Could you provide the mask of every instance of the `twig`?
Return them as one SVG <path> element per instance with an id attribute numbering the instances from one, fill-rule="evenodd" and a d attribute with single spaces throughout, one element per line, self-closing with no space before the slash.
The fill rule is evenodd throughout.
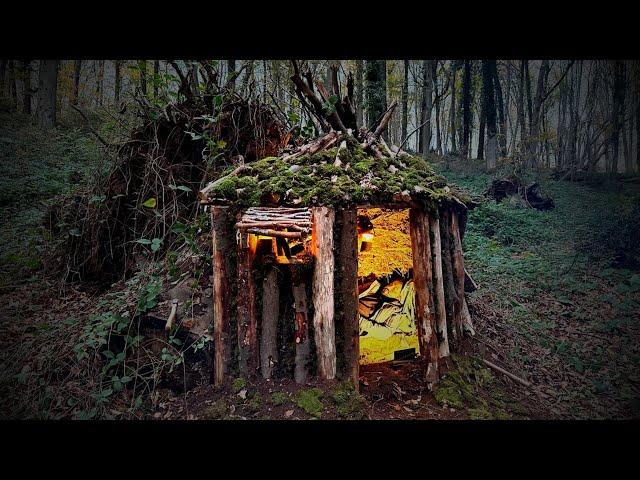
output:
<path id="1" fill-rule="evenodd" d="M 423 126 L 431 121 L 431 119 L 430 118 L 418 126 L 408 134 L 398 148 L 397 152 L 395 153 L 394 158 L 395 158 L 402 149 L 402 148 L 411 136 Z"/>
<path id="2" fill-rule="evenodd" d="M 90 124 L 89 120 L 85 113 L 73 104 L 69 105 L 75 110 L 82 116 L 86 123 L 89 129 L 104 146 L 109 148 L 113 146 L 109 143 L 102 137 L 100 135 Z"/>

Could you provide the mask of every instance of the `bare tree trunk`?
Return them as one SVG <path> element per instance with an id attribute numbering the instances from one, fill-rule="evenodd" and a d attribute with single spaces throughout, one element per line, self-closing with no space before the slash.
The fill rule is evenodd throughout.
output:
<path id="1" fill-rule="evenodd" d="M 5 93 L 6 83 L 6 77 L 8 61 L 4 59 L 0 59 L 0 97 L 4 97 Z"/>
<path id="2" fill-rule="evenodd" d="M 402 91 L 402 113 L 401 136 L 401 142 L 405 139 L 407 135 L 408 115 L 408 85 L 409 61 L 404 59 L 403 64 L 403 73 L 404 75 Z"/>
<path id="3" fill-rule="evenodd" d="M 59 60 L 41 60 L 39 70 L 38 104 L 37 105 L 36 118 L 39 124 L 44 127 L 51 127 L 55 125 L 56 121 L 57 80 Z"/>
<path id="4" fill-rule="evenodd" d="M 421 129 L 421 151 L 423 159 L 427 159 L 429 154 L 432 135 L 431 123 L 430 120 L 433 103 L 432 95 L 433 91 L 432 60 L 424 60 L 422 67 L 422 80 L 423 84 L 422 89 L 422 98 L 421 121 L 422 126 Z"/>
<path id="5" fill-rule="evenodd" d="M 147 60 L 138 60 L 139 74 L 140 72 L 139 82 L 140 90 L 143 95 L 148 96 L 147 68 Z"/>
<path id="6" fill-rule="evenodd" d="M 471 90 L 472 86 L 471 81 L 471 60 L 464 60 L 464 67 L 463 90 L 463 124 L 462 147 L 461 153 L 464 158 L 468 158 L 470 153 L 471 129 Z"/>
<path id="7" fill-rule="evenodd" d="M 263 378 L 268 379 L 272 377 L 276 365 L 278 361 L 277 338 L 277 327 L 279 315 L 279 294 L 278 271 L 277 267 L 272 266 L 265 275 L 263 282 L 263 291 L 260 344 L 261 372 Z"/>
<path id="8" fill-rule="evenodd" d="M 80 80 L 81 74 L 82 60 L 75 60 L 74 65 L 73 93 L 72 104 L 74 105 L 78 105 L 79 99 L 79 90 Z"/>
<path id="9" fill-rule="evenodd" d="M 456 87 L 457 61 L 451 60 L 451 95 L 450 118 L 451 142 L 451 152 L 457 152 L 456 135 Z"/>
<path id="10" fill-rule="evenodd" d="M 500 78 L 497 67 L 497 62 L 491 62 L 493 82 L 494 82 L 499 128 L 498 143 L 500 147 L 500 155 L 504 157 L 507 155 L 506 148 L 507 150 L 507 134 L 505 112 L 505 108 Z M 508 95 L 507 100 L 508 102 Z"/>
<path id="11" fill-rule="evenodd" d="M 114 89 L 114 99 L 117 106 L 118 106 L 120 101 L 121 81 L 121 60 L 115 60 L 114 63 L 115 74 Z"/>
<path id="12" fill-rule="evenodd" d="M 236 72 L 236 60 L 227 60 L 227 81 L 232 88 L 236 87 L 235 86 L 237 73 Z"/>
<path id="13" fill-rule="evenodd" d="M 493 74 L 496 69 L 495 64 L 496 60 L 482 60 L 483 86 L 483 94 L 482 109 L 486 124 L 487 132 L 487 141 L 486 164 L 489 171 L 495 170 L 496 166 L 496 113 L 494 94 L 494 81 Z"/>
<path id="14" fill-rule="evenodd" d="M 363 80 L 364 72 L 364 62 L 361 60 L 357 60 L 356 65 L 355 84 L 356 88 L 355 95 L 356 95 L 355 102 L 357 125 L 362 127 L 364 124 L 364 84 Z"/>
<path id="15" fill-rule="evenodd" d="M 31 105 L 32 101 L 32 93 L 33 93 L 31 85 L 31 60 L 21 60 L 21 77 L 23 88 L 23 113 L 30 115 L 32 111 Z"/>
<path id="16" fill-rule="evenodd" d="M 335 213 L 333 209 L 326 207 L 313 208 L 313 219 L 312 252 L 315 258 L 315 264 L 313 278 L 313 301 L 314 311 L 313 322 L 319 377 L 326 379 L 334 379 L 336 374 L 336 359 L 334 313 L 334 269 L 333 232 Z"/>
<path id="17" fill-rule="evenodd" d="M 368 123 L 368 127 L 371 129 L 376 127 L 376 122 L 380 121 L 387 109 L 386 92 L 386 60 L 366 60 L 365 80 L 366 104 Z M 386 130 L 382 138 L 389 139 Z"/>

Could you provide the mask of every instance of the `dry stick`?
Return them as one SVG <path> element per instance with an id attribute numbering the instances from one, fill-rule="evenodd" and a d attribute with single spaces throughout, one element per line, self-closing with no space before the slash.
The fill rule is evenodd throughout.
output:
<path id="1" fill-rule="evenodd" d="M 427 120 L 418 126 L 407 135 L 398 148 L 398 150 L 395 154 L 394 157 L 395 157 L 399 154 L 403 147 L 411 136 L 415 133 L 423 126 L 431 121 L 431 119 L 427 119 Z"/>
<path id="2" fill-rule="evenodd" d="M 387 110 L 381 120 L 379 124 L 376 128 L 372 136 L 367 139 L 362 146 L 363 148 L 367 148 L 372 146 L 373 144 L 381 135 L 386 129 L 391 119 L 392 115 L 394 111 L 397 106 L 398 102 L 395 100 Z"/>
<path id="3" fill-rule="evenodd" d="M 85 113 L 76 106 L 72 104 L 69 105 L 75 110 L 82 116 L 86 123 L 89 129 L 104 146 L 108 147 L 112 147 L 114 145 L 112 145 L 102 138 L 99 133 L 90 125 L 89 120 Z"/>
<path id="4" fill-rule="evenodd" d="M 173 299 L 171 304 L 172 308 L 166 324 L 165 327 L 165 331 L 169 332 L 171 329 L 176 318 L 178 301 L 177 299 Z"/>
<path id="5" fill-rule="evenodd" d="M 505 375 L 520 384 L 526 387 L 531 387 L 532 383 L 515 375 L 500 367 L 485 359 L 482 361 L 488 366 L 494 370 Z"/>

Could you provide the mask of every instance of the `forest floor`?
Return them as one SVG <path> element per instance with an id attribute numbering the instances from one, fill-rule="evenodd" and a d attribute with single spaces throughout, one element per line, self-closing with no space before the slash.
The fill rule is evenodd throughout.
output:
<path id="1" fill-rule="evenodd" d="M 84 186 L 105 165 L 95 141 L 79 129 L 64 128 L 45 133 L 14 117 L 0 120 L 0 159 L 4 173 L 0 186 L 0 418 L 22 418 L 321 419 L 499 419 L 638 418 L 640 414 L 640 262 L 640 186 L 629 182 L 570 183 L 541 178 L 543 192 L 554 198 L 556 209 L 543 213 L 507 200 L 500 204 L 488 199 L 470 213 L 464 243 L 466 265 L 479 287 L 468 299 L 477 334 L 466 341 L 464 353 L 451 359 L 448 373 L 433 393 L 425 390 L 415 363 L 380 364 L 363 366 L 359 394 L 339 382 L 316 382 L 302 388 L 285 379 L 252 383 L 239 377 L 217 391 L 201 376 L 187 392 L 158 387 L 150 400 L 123 398 L 125 377 L 115 378 L 121 391 L 106 389 L 99 369 L 78 354 L 77 342 L 89 323 L 89 314 L 96 314 L 121 293 L 116 288 L 100 293 L 79 285 L 63 285 L 48 275 L 44 256 L 52 241 L 42 226 L 48 204 L 56 196 Z M 492 179 L 471 161 L 450 169 L 438 168 L 449 180 L 479 195 Z M 526 388 L 485 366 L 484 358 L 533 383 Z"/>

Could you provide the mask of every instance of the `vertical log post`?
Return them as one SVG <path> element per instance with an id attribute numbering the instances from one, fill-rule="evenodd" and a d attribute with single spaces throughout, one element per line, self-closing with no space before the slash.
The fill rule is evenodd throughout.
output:
<path id="1" fill-rule="evenodd" d="M 238 348 L 239 370 L 242 375 L 252 376 L 257 373 L 259 358 L 259 348 L 257 336 L 257 314 L 255 278 L 253 274 L 254 246 L 249 244 L 249 235 L 242 232 L 239 236 L 238 255 L 238 284 L 237 307 L 238 337 Z"/>
<path id="2" fill-rule="evenodd" d="M 433 281 L 435 294 L 434 301 L 436 320 L 436 330 L 438 342 L 439 358 L 447 357 L 450 353 L 449 348 L 447 327 L 446 308 L 444 289 L 442 262 L 442 248 L 439 217 L 436 215 L 431 215 L 429 221 L 431 237 L 433 242 L 432 248 L 433 270 Z"/>
<path id="3" fill-rule="evenodd" d="M 335 213 L 333 209 L 326 207 L 317 207 L 312 209 L 313 221 L 311 250 L 315 258 L 315 266 L 313 276 L 313 297 L 314 315 L 313 320 L 319 377 L 326 379 L 334 379 L 336 374 L 336 360 L 334 310 L 334 267 L 333 232 Z"/>
<path id="4" fill-rule="evenodd" d="M 262 377 L 268 379 L 272 377 L 274 368 L 278 361 L 277 338 L 277 328 L 279 313 L 279 293 L 278 270 L 276 266 L 271 266 L 264 277 L 263 284 L 260 349 L 260 366 Z"/>
<path id="5" fill-rule="evenodd" d="M 308 367 L 311 348 L 308 329 L 308 312 L 307 295 L 303 272 L 299 271 L 294 268 L 292 271 L 293 293 L 295 306 L 295 345 L 294 378 L 297 384 L 305 384 L 308 379 Z"/>
<path id="6" fill-rule="evenodd" d="M 427 214 L 423 209 L 411 208 L 409 214 L 411 245 L 412 243 L 413 273 L 415 292 L 415 314 L 422 359 L 426 366 L 425 378 L 428 383 L 433 384 L 437 381 L 438 349 L 435 318 L 432 307 L 431 290 L 432 278 L 431 253 L 429 231 L 429 219 Z"/>
<path id="7" fill-rule="evenodd" d="M 440 216 L 441 220 L 440 225 L 442 248 L 444 286 L 447 318 L 448 320 L 450 351 L 452 340 L 455 348 L 462 333 L 460 310 L 456 288 L 452 247 L 453 240 L 450 227 L 451 221 L 451 216 L 449 210 L 440 210 Z"/>
<path id="8" fill-rule="evenodd" d="M 359 390 L 359 322 L 358 299 L 358 244 L 357 221 L 357 208 L 342 208 L 336 212 L 336 222 L 339 226 L 339 238 L 337 248 L 337 255 L 336 268 L 339 269 L 337 291 L 341 308 L 339 312 L 340 317 L 337 321 L 343 340 L 344 378 L 352 382 L 356 389 Z"/>
<path id="9" fill-rule="evenodd" d="M 465 278 L 463 254 L 462 249 L 459 218 L 457 212 L 451 211 L 451 229 L 453 241 L 453 252 L 454 274 L 456 290 L 459 301 L 459 309 L 460 323 L 462 331 L 471 335 L 475 335 L 464 293 L 464 284 Z"/>
<path id="10" fill-rule="evenodd" d="M 231 332 L 231 300 L 232 296 L 230 280 L 235 273 L 235 266 L 233 261 L 235 254 L 233 219 L 228 212 L 228 207 L 223 207 L 211 206 L 213 282 L 213 309 L 214 355 L 214 383 L 217 387 L 223 384 L 231 362 L 232 348 L 230 344 Z"/>

